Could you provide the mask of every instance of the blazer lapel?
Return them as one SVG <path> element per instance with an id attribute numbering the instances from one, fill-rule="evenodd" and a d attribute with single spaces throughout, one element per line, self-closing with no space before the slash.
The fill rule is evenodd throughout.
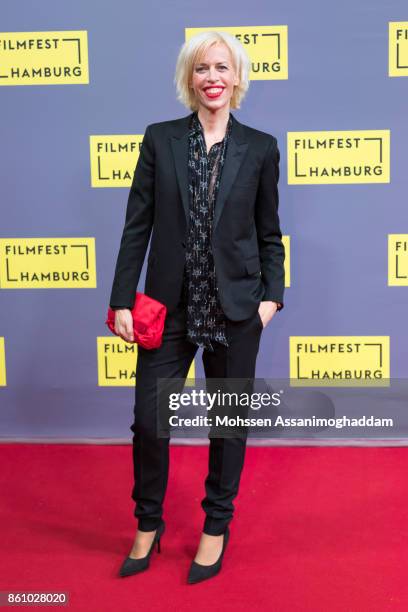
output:
<path id="1" fill-rule="evenodd" d="M 243 160 L 248 147 L 244 133 L 244 126 L 232 114 L 232 122 L 230 138 L 228 144 L 222 172 L 220 184 L 215 205 L 213 228 L 214 230 L 219 220 L 224 206 Z M 187 225 L 189 225 L 188 169 L 188 126 L 193 113 L 177 121 L 178 122 L 176 135 L 171 136 L 171 143 L 182 202 L 185 213 Z"/>
<path id="2" fill-rule="evenodd" d="M 171 143 L 176 170 L 177 178 L 181 195 L 183 207 L 185 212 L 187 227 L 189 223 L 189 209 L 188 186 L 188 145 L 189 123 L 193 113 L 191 114 L 177 121 L 177 127 L 176 135 L 171 137 Z"/>
<path id="3" fill-rule="evenodd" d="M 222 170 L 221 179 L 215 205 L 213 227 L 213 232 L 219 220 L 224 206 L 241 165 L 248 147 L 248 143 L 244 139 L 242 125 L 233 117 L 232 129 L 226 152 L 223 169 Z"/>

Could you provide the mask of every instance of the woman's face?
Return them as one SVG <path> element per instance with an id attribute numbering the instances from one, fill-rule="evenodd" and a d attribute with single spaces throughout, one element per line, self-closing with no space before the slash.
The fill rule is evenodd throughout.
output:
<path id="1" fill-rule="evenodd" d="M 199 107 L 204 107 L 212 111 L 218 110 L 226 106 L 229 108 L 235 85 L 239 85 L 239 80 L 235 72 L 230 51 L 228 47 L 222 43 L 214 44 L 198 59 L 193 68 L 191 88 L 193 88 Z"/>

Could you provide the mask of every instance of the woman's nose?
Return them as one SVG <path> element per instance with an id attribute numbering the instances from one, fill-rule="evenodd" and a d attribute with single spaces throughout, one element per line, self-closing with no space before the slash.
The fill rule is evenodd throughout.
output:
<path id="1" fill-rule="evenodd" d="M 208 73 L 208 80 L 212 82 L 218 80 L 218 76 L 215 67 L 210 67 Z"/>

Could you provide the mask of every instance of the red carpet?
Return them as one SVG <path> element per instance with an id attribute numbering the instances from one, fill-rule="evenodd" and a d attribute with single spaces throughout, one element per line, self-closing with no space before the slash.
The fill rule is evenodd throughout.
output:
<path id="1" fill-rule="evenodd" d="M 335 611 L 408 610 L 408 581 L 406 577 L 408 516 L 407 448 L 319 448 L 311 447 L 269 448 L 249 447 L 228 546 L 221 574 L 210 581 L 196 585 L 185 584 L 190 561 L 195 553 L 204 516 L 200 507 L 207 464 L 207 447 L 171 447 L 171 468 L 164 516 L 168 528 L 163 537 L 161 554 L 153 553 L 150 569 L 145 573 L 126 578 L 117 578 L 117 572 L 133 541 L 136 527 L 131 496 L 131 446 L 4 444 L 0 446 L 2 502 L 1 507 L 1 532 L 2 564 L 0 590 L 67 591 L 71 600 L 66 608 L 73 611 L 124 612 L 136 610 L 212 610 Z M 36 609 L 26 606 L 17 609 Z"/>

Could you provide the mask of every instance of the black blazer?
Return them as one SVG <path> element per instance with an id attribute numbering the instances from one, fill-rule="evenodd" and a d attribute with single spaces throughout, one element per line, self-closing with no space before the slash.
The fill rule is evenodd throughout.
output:
<path id="1" fill-rule="evenodd" d="M 279 148 L 274 136 L 242 124 L 232 114 L 232 126 L 215 206 L 212 239 L 212 245 L 220 302 L 226 317 L 235 321 L 246 319 L 253 315 L 262 300 L 272 300 L 283 304 L 284 284 L 284 251 L 278 213 Z M 188 136 L 190 115 L 181 118 L 147 125 L 128 199 L 125 222 L 117 260 L 110 300 L 111 308 L 132 308 L 139 279 L 150 237 L 151 241 L 144 292 L 167 306 L 169 312 L 175 309 L 181 296 L 189 215 L 188 186 Z"/>

